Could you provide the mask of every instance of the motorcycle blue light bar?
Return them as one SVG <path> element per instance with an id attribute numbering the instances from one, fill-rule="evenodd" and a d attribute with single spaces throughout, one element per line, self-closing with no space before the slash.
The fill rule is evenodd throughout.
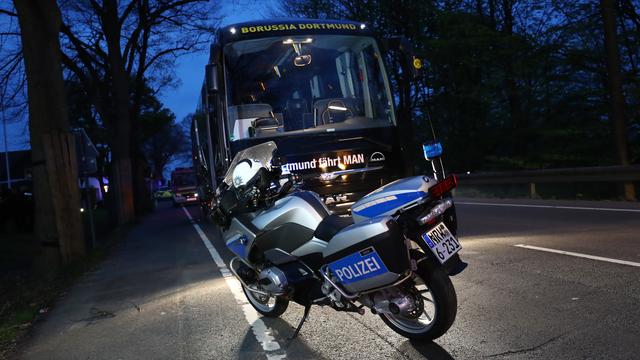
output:
<path id="1" fill-rule="evenodd" d="M 433 142 L 429 143 L 424 143 L 423 146 L 423 150 L 424 156 L 426 160 L 432 160 L 441 156 L 443 152 L 443 150 L 442 145 L 438 142 Z"/>

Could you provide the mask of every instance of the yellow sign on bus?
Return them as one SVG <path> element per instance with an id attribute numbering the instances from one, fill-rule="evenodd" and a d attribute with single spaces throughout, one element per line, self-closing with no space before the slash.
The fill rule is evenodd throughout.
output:
<path id="1" fill-rule="evenodd" d="M 294 30 L 356 30 L 357 26 L 354 24 L 326 23 L 301 23 L 297 24 L 278 24 L 254 26 L 245 26 L 240 29 L 242 34 L 268 32 Z"/>

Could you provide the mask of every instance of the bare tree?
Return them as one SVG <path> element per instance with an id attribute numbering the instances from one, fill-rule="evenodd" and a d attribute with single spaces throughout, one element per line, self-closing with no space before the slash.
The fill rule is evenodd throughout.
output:
<path id="1" fill-rule="evenodd" d="M 138 145 L 134 136 L 140 111 L 142 93 L 146 87 L 160 88 L 171 82 L 171 66 L 176 57 L 202 49 L 210 41 L 213 10 L 206 0 L 132 0 L 126 1 L 106 0 L 101 4 L 96 1 L 84 2 L 69 1 L 62 7 L 65 18 L 61 30 L 64 35 L 63 62 L 75 74 L 90 94 L 98 112 L 111 132 L 112 166 L 112 188 L 114 189 L 118 223 L 127 223 L 134 215 L 134 193 L 132 161 L 132 154 L 138 151 Z"/>
<path id="2" fill-rule="evenodd" d="M 21 31 L 22 49 L 28 86 L 29 121 L 31 134 L 32 168 L 35 200 L 37 204 L 35 211 L 35 237 L 41 243 L 59 247 L 63 261 L 70 261 L 84 255 L 85 249 L 79 208 L 80 200 L 77 182 L 77 165 L 75 155 L 75 141 L 69 131 L 69 124 L 62 72 L 58 31 L 60 24 L 60 12 L 55 0 L 15 0 L 14 4 L 17 11 Z"/>
<path id="3" fill-rule="evenodd" d="M 17 15 L 12 8 L 0 8 L 0 19 L 3 26 L 0 30 L 0 109 L 3 113 L 2 120 L 9 122 L 16 121 L 23 118 L 27 108 L 26 93 L 26 79 L 22 54 L 22 49 L 20 41 L 20 28 Z"/>
<path id="4" fill-rule="evenodd" d="M 184 158 L 189 159 L 191 149 L 189 140 L 183 128 L 178 124 L 172 123 L 161 128 L 159 132 L 148 139 L 143 144 L 143 150 L 150 161 L 152 166 L 152 172 L 155 180 L 164 180 L 163 172 L 167 166 L 171 161 L 183 159 Z"/>

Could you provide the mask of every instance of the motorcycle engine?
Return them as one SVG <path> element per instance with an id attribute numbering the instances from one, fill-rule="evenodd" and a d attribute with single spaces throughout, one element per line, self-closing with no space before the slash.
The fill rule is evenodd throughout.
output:
<path id="1" fill-rule="evenodd" d="M 282 293 L 286 291 L 288 284 L 287 278 L 285 273 L 277 267 L 273 266 L 264 269 L 260 272 L 258 278 L 258 282 L 263 290 L 272 293 Z"/>

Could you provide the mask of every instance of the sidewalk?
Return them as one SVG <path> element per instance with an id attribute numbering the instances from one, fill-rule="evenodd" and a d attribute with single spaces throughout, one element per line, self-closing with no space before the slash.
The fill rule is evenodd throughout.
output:
<path id="1" fill-rule="evenodd" d="M 35 326 L 33 333 L 17 351 L 16 358 L 33 359 L 127 359 L 184 358 L 200 353 L 199 358 L 215 356 L 217 350 L 207 347 L 207 340 L 213 333 L 226 332 L 224 337 L 243 336 L 245 330 L 219 324 L 215 319 L 216 312 L 208 308 L 212 298 L 222 304 L 226 301 L 233 301 L 232 296 L 218 292 L 225 285 L 212 265 L 209 255 L 181 209 L 173 209 L 163 204 L 156 212 L 148 216 L 123 239 L 107 260 L 95 271 L 84 276 L 69 292 L 59 299 L 51 312 Z M 191 349 L 190 344 L 198 340 L 198 350 Z M 200 321 L 188 321 L 195 316 Z"/>

